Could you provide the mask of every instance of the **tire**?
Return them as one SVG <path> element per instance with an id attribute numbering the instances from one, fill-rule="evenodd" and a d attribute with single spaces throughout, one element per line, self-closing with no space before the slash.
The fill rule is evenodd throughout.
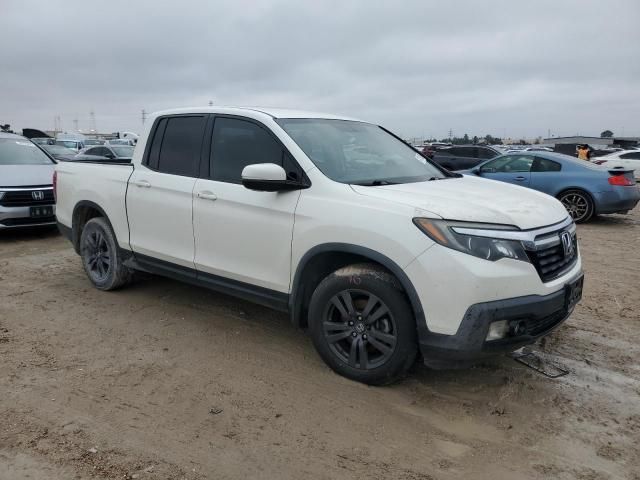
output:
<path id="1" fill-rule="evenodd" d="M 105 291 L 117 289 L 129 283 L 132 279 L 133 273 L 130 269 L 123 265 L 122 260 L 113 231 L 106 220 L 100 216 L 89 220 L 82 231 L 80 242 L 80 253 L 85 272 L 96 288 Z"/>
<path id="2" fill-rule="evenodd" d="M 322 280 L 312 295 L 309 307 L 309 325 L 314 346 L 325 363 L 338 374 L 353 380 L 371 385 L 382 385 L 392 383 L 402 377 L 413 364 L 417 354 L 416 324 L 413 311 L 396 278 L 385 270 L 373 264 L 356 264 L 339 269 Z"/>
<path id="3" fill-rule="evenodd" d="M 560 200 L 576 223 L 584 223 L 589 221 L 594 215 L 594 203 L 590 195 L 585 191 L 577 189 L 573 189 L 562 192 L 558 197 L 558 200 Z"/>

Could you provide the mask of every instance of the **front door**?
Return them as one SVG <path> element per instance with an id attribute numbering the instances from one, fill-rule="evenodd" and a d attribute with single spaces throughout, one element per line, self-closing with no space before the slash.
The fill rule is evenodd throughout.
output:
<path id="1" fill-rule="evenodd" d="M 527 187 L 530 185 L 531 167 L 534 159 L 534 155 L 525 155 L 513 154 L 499 157 L 484 164 L 480 169 L 480 175 L 483 177 Z"/>
<path id="2" fill-rule="evenodd" d="M 194 208 L 193 215 L 195 246 L 195 263 L 198 274 L 204 280 L 221 277 L 255 285 L 282 293 L 288 293 L 290 280 L 291 246 L 296 205 L 301 191 L 275 192 L 260 192 L 247 189 L 241 184 L 241 172 L 246 165 L 258 163 L 273 163 L 282 165 L 292 178 L 302 175 L 302 170 L 272 133 L 265 127 L 249 119 L 219 116 L 215 120 L 212 135 L 209 163 L 209 173 L 196 181 L 193 199 Z"/>

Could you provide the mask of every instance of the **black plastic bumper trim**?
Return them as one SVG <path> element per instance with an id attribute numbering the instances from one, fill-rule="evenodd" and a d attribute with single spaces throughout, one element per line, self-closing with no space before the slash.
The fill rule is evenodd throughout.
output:
<path id="1" fill-rule="evenodd" d="M 523 346 L 533 343 L 538 339 L 548 334 L 564 322 L 572 313 L 565 308 L 565 288 L 545 296 L 533 295 L 476 304 L 468 308 L 456 334 L 452 335 L 436 334 L 425 330 L 419 331 L 419 342 L 425 365 L 437 369 L 466 367 L 486 357 L 513 351 Z M 542 323 L 546 327 L 531 334 L 526 334 L 493 341 L 485 341 L 490 324 L 496 320 L 521 321 L 533 325 Z M 545 319 L 552 319 L 550 323 L 544 324 Z"/>

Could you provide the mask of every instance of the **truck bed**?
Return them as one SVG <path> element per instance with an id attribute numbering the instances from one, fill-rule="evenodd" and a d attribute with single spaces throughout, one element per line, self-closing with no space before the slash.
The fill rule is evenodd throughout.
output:
<path id="1" fill-rule="evenodd" d="M 111 220 L 114 231 L 121 247 L 129 249 L 129 232 L 126 209 L 126 193 L 129 179 L 134 169 L 132 163 L 120 163 L 82 160 L 70 162 L 59 162 L 56 167 L 57 177 L 57 199 L 56 214 L 58 222 L 72 229 L 74 209 L 80 206 L 93 204 L 103 210 L 107 217 Z"/>

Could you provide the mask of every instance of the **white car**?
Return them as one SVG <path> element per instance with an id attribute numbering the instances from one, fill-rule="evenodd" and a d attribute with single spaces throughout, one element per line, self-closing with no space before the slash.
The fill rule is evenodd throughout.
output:
<path id="1" fill-rule="evenodd" d="M 333 370 L 349 378 L 371 384 L 385 384 L 401 376 L 411 366 L 420 350 L 426 364 L 435 368 L 466 365 L 488 355 L 510 352 L 549 333 L 568 317 L 581 296 L 583 276 L 575 226 L 561 202 L 547 195 L 509 184 L 452 173 L 429 161 L 383 127 L 345 117 L 289 110 L 212 107 L 164 111 L 152 116 L 129 165 L 61 162 L 56 168 L 59 227 L 80 255 L 87 276 L 96 288 L 109 291 L 126 285 L 137 270 L 157 273 L 286 311 L 295 325 L 309 330 L 318 353 Z"/>
<path id="2" fill-rule="evenodd" d="M 636 181 L 640 181 L 640 150 L 624 150 L 593 159 L 594 164 L 600 165 L 609 169 L 620 167 L 626 169 L 633 169 Z"/>

